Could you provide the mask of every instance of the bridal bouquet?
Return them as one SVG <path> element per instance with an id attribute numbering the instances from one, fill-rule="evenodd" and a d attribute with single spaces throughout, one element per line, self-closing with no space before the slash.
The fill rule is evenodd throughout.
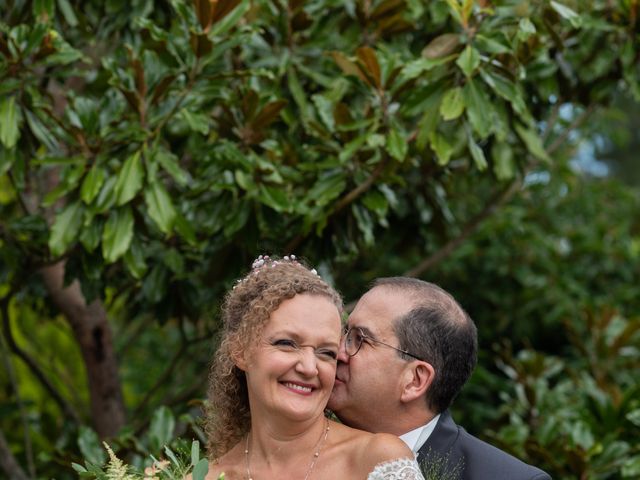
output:
<path id="1" fill-rule="evenodd" d="M 200 443 L 196 440 L 192 442 L 190 455 L 176 453 L 166 446 L 164 450 L 167 459 L 159 460 L 151 455 L 145 468 L 137 468 L 127 464 L 117 457 L 108 444 L 103 444 L 108 454 L 109 460 L 104 466 L 100 466 L 86 462 L 84 466 L 75 463 L 71 465 L 76 470 L 81 478 L 101 480 L 184 480 L 189 474 L 192 480 L 204 480 L 208 472 L 208 458 L 200 458 Z M 220 474 L 217 480 L 224 480 L 224 474 Z"/>

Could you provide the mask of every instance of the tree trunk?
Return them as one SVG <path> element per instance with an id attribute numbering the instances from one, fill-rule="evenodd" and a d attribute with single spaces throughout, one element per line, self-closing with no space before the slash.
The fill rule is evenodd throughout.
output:
<path id="1" fill-rule="evenodd" d="M 64 314 L 71 326 L 76 339 L 80 347 L 85 364 L 90 392 L 91 413 L 95 430 L 101 438 L 114 436 L 125 423 L 125 409 L 118 372 L 117 361 L 113 346 L 112 334 L 104 307 L 99 299 L 87 305 L 77 280 L 64 288 L 64 262 L 59 262 L 41 270 L 48 292 L 57 308 Z"/>
<path id="2" fill-rule="evenodd" d="M 0 431 L 0 467 L 8 476 L 7 478 L 14 480 L 28 480 L 28 478 L 24 471 L 20 466 L 13 455 L 1 430 Z"/>

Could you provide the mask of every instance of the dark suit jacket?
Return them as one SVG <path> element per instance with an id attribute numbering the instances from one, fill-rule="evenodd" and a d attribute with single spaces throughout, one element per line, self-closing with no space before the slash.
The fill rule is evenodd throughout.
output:
<path id="1" fill-rule="evenodd" d="M 527 464 L 508 454 L 471 435 L 453 421 L 449 412 L 445 411 L 441 415 L 434 430 L 428 439 L 418 452 L 417 460 L 421 464 L 426 461 L 428 471 L 428 464 L 441 462 L 436 471 L 443 470 L 442 462 L 446 462 L 449 473 L 455 470 L 457 474 L 452 477 L 462 480 L 551 480 L 550 476 L 540 469 Z"/>

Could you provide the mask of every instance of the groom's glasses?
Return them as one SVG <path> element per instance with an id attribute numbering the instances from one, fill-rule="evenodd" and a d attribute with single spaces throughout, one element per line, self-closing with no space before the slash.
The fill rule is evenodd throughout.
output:
<path id="1" fill-rule="evenodd" d="M 351 357 L 355 356 L 359 351 L 364 341 L 380 344 L 395 350 L 418 360 L 425 361 L 421 358 L 407 351 L 398 348 L 373 338 L 364 333 L 360 327 L 356 327 L 352 328 L 348 328 L 345 333 L 344 339 L 345 349 L 346 353 Z"/>

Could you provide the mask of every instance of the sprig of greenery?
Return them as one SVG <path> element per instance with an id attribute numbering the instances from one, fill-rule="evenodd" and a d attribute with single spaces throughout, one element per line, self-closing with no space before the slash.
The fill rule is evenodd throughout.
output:
<path id="1" fill-rule="evenodd" d="M 80 478 L 100 480 L 182 480 L 190 474 L 192 480 L 204 480 L 208 472 L 208 458 L 200 458 L 200 445 L 198 441 L 193 440 L 189 459 L 184 452 L 175 452 L 168 447 L 164 449 L 167 459 L 158 460 L 153 456 L 149 456 L 150 464 L 143 469 L 124 463 L 113 451 L 107 443 L 103 443 L 110 459 L 102 466 L 86 461 L 84 466 L 73 462 L 72 466 L 78 473 Z M 224 480 L 226 475 L 222 472 L 216 480 Z"/>
<path id="2" fill-rule="evenodd" d="M 442 454 L 429 449 L 426 454 L 424 454 L 419 462 L 419 466 L 423 475 L 426 480 L 460 480 L 464 463 L 462 459 L 459 460 L 454 464 L 449 454 Z"/>

